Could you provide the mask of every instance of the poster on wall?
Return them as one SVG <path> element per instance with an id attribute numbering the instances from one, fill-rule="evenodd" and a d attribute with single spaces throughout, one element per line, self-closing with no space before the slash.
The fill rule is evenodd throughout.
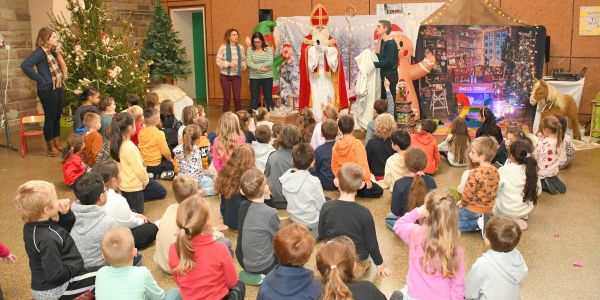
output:
<path id="1" fill-rule="evenodd" d="M 579 34 L 581 36 L 595 36 L 600 35 L 600 6 L 581 6 L 580 9 Z"/>
<path id="2" fill-rule="evenodd" d="M 458 116 L 467 118 L 468 127 L 478 127 L 477 116 L 479 109 L 485 106 L 489 107 L 497 117 L 529 125 L 533 124 L 535 109 L 529 103 L 529 97 L 533 83 L 533 77 L 541 78 L 543 66 L 545 35 L 545 28 L 540 26 L 501 26 L 497 25 L 475 26 L 438 25 L 434 26 L 420 26 L 418 54 L 431 53 L 436 57 L 436 65 L 431 73 L 419 81 L 419 103 L 424 117 L 439 119 L 445 121 L 452 120 Z"/>
<path id="3" fill-rule="evenodd" d="M 382 15 L 397 14 L 412 17 L 420 24 L 424 20 L 427 18 L 444 4 L 444 2 L 433 2 L 429 3 L 411 3 L 389 4 L 376 4 L 376 15 Z"/>

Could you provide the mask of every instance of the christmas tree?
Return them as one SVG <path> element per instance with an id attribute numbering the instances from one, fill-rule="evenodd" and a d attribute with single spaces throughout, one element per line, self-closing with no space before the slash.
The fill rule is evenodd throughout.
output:
<path id="1" fill-rule="evenodd" d="M 153 62 L 150 66 L 150 75 L 152 79 L 163 81 L 180 78 L 186 78 L 191 72 L 185 49 L 182 45 L 182 40 L 178 38 L 176 30 L 174 31 L 171 19 L 167 13 L 159 3 L 155 9 L 154 17 L 149 29 L 141 54 L 141 62 Z"/>
<path id="2" fill-rule="evenodd" d="M 515 102 L 510 104 L 517 104 L 524 105 L 528 103 L 528 99 L 533 83 L 533 77 L 535 74 L 534 58 L 535 54 L 535 38 L 532 31 L 524 32 L 519 31 L 516 40 L 511 39 L 507 36 L 506 45 L 503 51 L 503 61 L 506 62 L 506 72 L 509 74 L 508 83 L 505 87 L 505 94 Z"/>
<path id="3" fill-rule="evenodd" d="M 140 49 L 133 43 L 132 26 L 126 19 L 113 20 L 106 12 L 104 0 L 67 0 L 67 8 L 71 15 L 71 21 L 67 22 L 66 18 L 62 15 L 50 15 L 51 27 L 58 32 L 63 55 L 68 69 L 69 77 L 65 80 L 67 106 L 74 108 L 80 104 L 79 96 L 84 89 L 89 86 L 97 88 L 102 96 L 112 96 L 120 107 L 124 106 L 125 99 L 127 94 L 135 94 L 141 96 L 146 92 L 149 81 L 148 69 L 146 63 L 139 63 Z"/>

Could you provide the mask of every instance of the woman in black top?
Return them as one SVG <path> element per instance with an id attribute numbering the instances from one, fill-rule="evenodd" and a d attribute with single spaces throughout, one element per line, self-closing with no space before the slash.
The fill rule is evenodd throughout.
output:
<path id="1" fill-rule="evenodd" d="M 38 48 L 34 50 L 32 54 L 22 62 L 21 68 L 28 77 L 36 82 L 37 86 L 37 94 L 41 101 L 45 116 L 44 129 L 44 135 L 47 145 L 47 153 L 51 156 L 60 154 L 63 149 L 60 144 L 60 119 L 64 102 L 64 81 L 67 76 L 67 69 L 58 47 L 58 35 L 54 30 L 48 27 L 43 27 L 38 33 L 36 44 Z M 33 71 L 33 66 L 36 66 L 37 72 Z"/>
<path id="2" fill-rule="evenodd" d="M 391 89 L 390 90 L 394 99 L 396 96 L 396 86 L 398 82 L 398 46 L 395 40 L 389 35 L 391 32 L 391 23 L 386 20 L 380 20 L 377 25 L 376 32 L 379 37 L 378 45 L 376 51 L 379 62 L 374 62 L 375 68 L 380 68 L 381 80 L 381 99 L 386 99 L 386 92 L 383 83 L 385 78 L 389 79 Z"/>

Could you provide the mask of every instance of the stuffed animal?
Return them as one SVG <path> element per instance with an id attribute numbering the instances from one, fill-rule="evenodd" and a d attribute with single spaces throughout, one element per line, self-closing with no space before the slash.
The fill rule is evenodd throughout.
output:
<path id="1" fill-rule="evenodd" d="M 577 106 L 572 96 L 560 94 L 556 88 L 542 80 L 535 79 L 535 83 L 532 89 L 530 100 L 530 105 L 539 105 L 537 110 L 541 112 L 541 117 L 542 119 L 549 115 L 554 115 L 559 114 L 568 119 L 575 139 L 581 139 L 581 135 L 579 127 L 578 112 Z"/>
<path id="2" fill-rule="evenodd" d="M 424 60 L 416 64 L 411 64 L 411 59 L 413 51 L 413 42 L 405 35 L 400 27 L 395 24 L 392 24 L 392 31 L 390 34 L 398 44 L 399 53 L 398 54 L 398 72 L 399 82 L 403 80 L 407 84 L 408 93 L 406 100 L 411 102 L 411 108 L 416 112 L 415 119 L 420 119 L 420 112 L 418 99 L 414 88 L 413 81 L 429 74 L 435 66 L 436 58 L 428 51 L 426 51 Z"/>

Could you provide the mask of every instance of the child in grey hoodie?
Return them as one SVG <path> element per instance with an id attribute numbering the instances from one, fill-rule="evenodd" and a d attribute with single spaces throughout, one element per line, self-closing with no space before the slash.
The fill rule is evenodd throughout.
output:
<path id="1" fill-rule="evenodd" d="M 302 143 L 295 146 L 292 151 L 292 155 L 294 168 L 287 171 L 280 177 L 283 195 L 287 201 L 287 210 L 291 216 L 291 220 L 307 227 L 314 239 L 318 238 L 318 225 L 321 208 L 325 202 L 325 198 L 321 184 L 319 179 L 311 174 L 308 170 L 314 163 L 315 152 L 310 144 L 306 143 Z"/>
<path id="2" fill-rule="evenodd" d="M 516 248 L 521 236 L 521 228 L 510 218 L 502 216 L 498 216 L 491 219 L 485 226 L 485 236 L 484 240 L 487 246 L 492 248 L 479 257 L 465 279 L 465 299 L 504 299 L 509 300 L 516 299 L 520 299 L 520 284 L 526 276 L 528 272 L 527 266 L 521 254 Z"/>
<path id="3" fill-rule="evenodd" d="M 106 203 L 106 193 L 108 189 L 104 187 L 104 182 L 101 176 L 97 174 L 85 174 L 74 183 L 74 192 L 78 201 L 72 204 L 71 209 L 75 216 L 76 220 L 70 233 L 84 261 L 84 265 L 86 269 L 92 267 L 106 265 L 101 253 L 101 241 L 105 233 L 114 227 L 118 226 L 117 222 L 105 212 L 102 206 Z"/>
<path id="4" fill-rule="evenodd" d="M 292 148 L 301 142 L 302 134 L 296 125 L 287 125 L 282 129 L 280 144 L 278 149 L 270 155 L 267 161 L 264 173 L 267 177 L 271 185 L 271 191 L 272 193 L 270 201 L 265 199 L 265 203 L 275 208 L 281 209 L 285 209 L 288 203 L 282 193 L 282 187 L 279 178 L 287 171 L 293 167 L 292 154 Z"/>
<path id="5" fill-rule="evenodd" d="M 254 132 L 256 141 L 252 141 L 252 146 L 254 150 L 255 154 L 256 162 L 256 166 L 260 171 L 264 173 L 267 161 L 269 157 L 272 153 L 276 151 L 274 147 L 270 144 L 271 138 L 271 129 L 266 125 L 261 125 L 256 128 L 255 133 Z"/>

